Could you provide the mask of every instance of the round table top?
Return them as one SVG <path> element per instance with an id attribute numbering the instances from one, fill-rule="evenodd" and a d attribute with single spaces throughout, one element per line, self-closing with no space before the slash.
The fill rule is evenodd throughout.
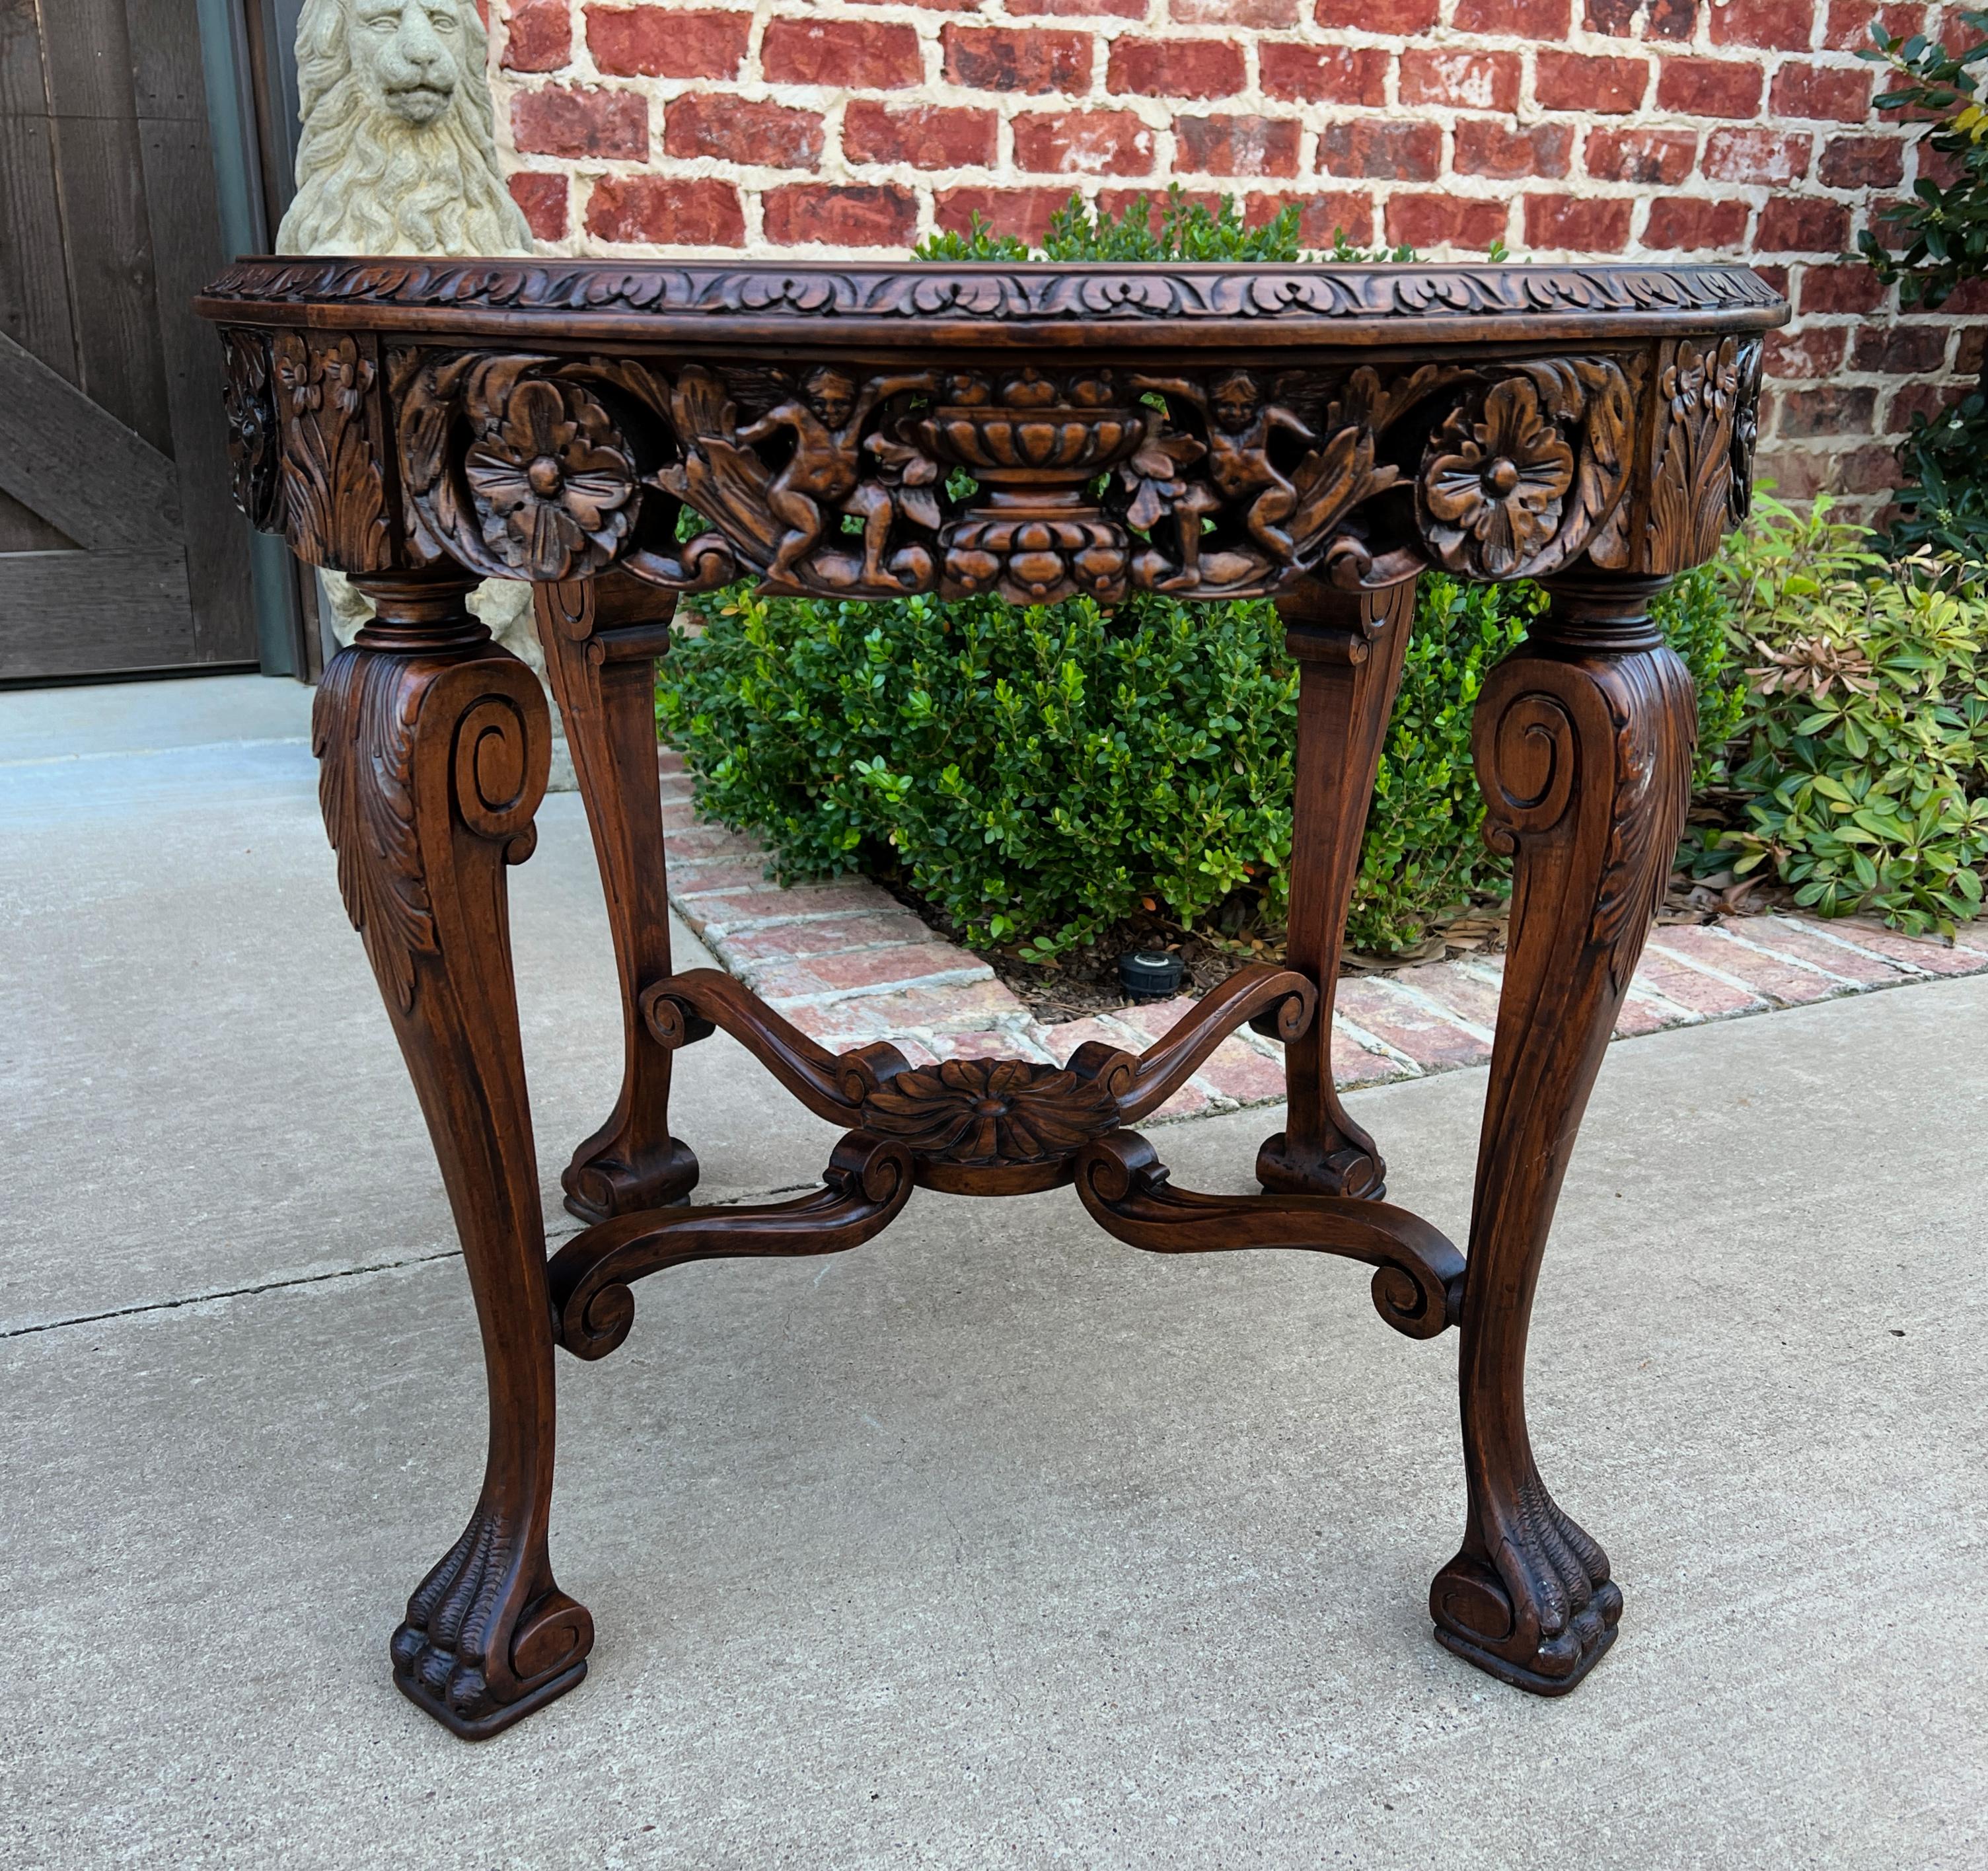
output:
<path id="1" fill-rule="evenodd" d="M 1759 330 L 1785 321 L 1787 304 L 1758 274 L 1735 266 L 1170 263 L 492 260 L 314 258 L 240 259 L 201 299 L 200 310 L 215 320 L 480 335 L 527 331 L 575 339 L 643 338 L 911 347 L 1080 345 L 1130 350 L 1466 343 L 1503 339 L 1636 338 L 1675 328 L 1707 334 Z"/>

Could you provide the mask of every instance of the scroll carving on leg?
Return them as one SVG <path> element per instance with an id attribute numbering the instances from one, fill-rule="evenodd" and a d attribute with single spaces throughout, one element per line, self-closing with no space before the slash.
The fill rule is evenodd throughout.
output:
<path id="1" fill-rule="evenodd" d="M 474 581 L 456 577 L 380 577 L 361 581 L 379 614 L 326 668 L 313 722 L 324 817 L 337 854 L 340 890 L 370 959 L 431 1132 L 461 1237 L 483 1341 L 489 1397 L 489 1453 L 481 1497 L 462 1535 L 414 1594 L 390 1645 L 395 1682 L 412 1700 L 461 1736 L 474 1739 L 493 1733 L 581 1680 L 593 1636 L 589 1613 L 556 1587 L 546 1543 L 553 1465 L 554 1395 L 540 1199 L 515 1000 L 504 871 L 529 855 L 550 753 L 549 719 L 537 679 L 468 615 L 462 604 Z"/>
<path id="2" fill-rule="evenodd" d="M 1788 314 L 1779 293 L 1741 267 L 1230 263 L 592 261 L 551 255 L 241 260 L 198 303 L 224 334 L 233 491 L 245 513 L 306 563 L 352 578 L 377 613 L 325 675 L 314 730 L 338 872 L 431 1129 L 477 1305 L 490 1394 L 489 1462 L 474 1515 L 411 1600 L 392 1646 L 399 1687 L 460 1735 L 488 1734 L 581 1680 L 593 1638 L 590 1618 L 554 1582 L 546 1543 L 554 1457 L 553 1347 L 599 1359 L 630 1334 L 638 1279 L 695 1259 L 839 1253 L 881 1232 L 918 1189 L 990 1198 L 1074 1186 L 1088 1213 L 1115 1239 L 1158 1254 L 1293 1248 L 1364 1262 L 1382 1319 L 1411 1338 L 1458 1328 L 1467 1521 L 1428 1601 L 1441 1643 L 1503 1680 L 1545 1694 L 1571 1688 L 1611 1643 L 1623 1602 L 1602 1551 L 1548 1494 L 1527 1436 L 1523 1382 L 1535 1284 L 1569 1153 L 1682 820 L 1695 708 L 1691 682 L 1648 624 L 1650 597 L 1708 556 L 1746 509 L 1767 332 Z M 1299 678 L 1286 956 L 1242 967 L 1141 1053 L 1096 1038 L 1060 1059 L 953 1057 L 882 1037 L 836 1054 L 732 975 L 672 960 L 652 694 L 676 599 L 739 583 L 833 606 L 888 601 L 1274 602 Z M 1513 922 L 1481 1141 L 1469 1254 L 1387 1199 L 1381 1153 L 1338 1098 L 1331 1062 L 1336 979 L 1376 776 L 1422 575 L 1544 584 L 1549 613 L 1486 684 L 1474 729 L 1489 838 L 1514 858 Z M 614 935 L 624 1044 L 619 1098 L 563 1172 L 567 1206 L 588 1224 L 548 1264 L 519 1039 L 503 880 L 529 851 L 549 743 L 542 692 L 464 608 L 478 577 L 527 582 L 581 783 Z M 698 1165 L 668 1125 L 674 1054 L 718 1032 L 841 1137 L 819 1188 L 753 1207 L 688 1206 Z M 1285 1045 L 1287 1117 L 1256 1156 L 1257 1193 L 1179 1189 L 1138 1132 L 1244 1022 Z"/>
<path id="3" fill-rule="evenodd" d="M 668 1131 L 672 1052 L 653 1037 L 641 1013 L 641 996 L 673 975 L 654 722 L 655 658 L 667 648 L 674 597 L 611 573 L 597 579 L 538 587 L 536 611 L 549 675 L 563 718 L 595 847 L 620 979 L 624 1044 L 624 1078 L 617 1102 L 606 1122 L 576 1148 L 562 1177 L 568 1210 L 591 1223 L 685 1199 L 698 1179 L 695 1155 Z"/>
<path id="4" fill-rule="evenodd" d="M 1690 675 L 1648 622 L 1648 602 L 1667 580 L 1588 575 L 1549 580 L 1552 609 L 1540 628 L 1493 673 L 1479 703 L 1472 739 L 1492 842 L 1515 858 L 1512 933 L 1482 1135 L 1462 1323 L 1460 1390 L 1469 1511 L 1462 1547 L 1433 1582 L 1429 1605 L 1441 1643 L 1507 1683 L 1543 1694 L 1564 1693 L 1612 1643 L 1623 1601 L 1602 1549 L 1553 1500 L 1540 1475 L 1526 1430 L 1523 1379 L 1530 1312 L 1546 1240 L 1578 1125 L 1682 830 L 1696 715 Z"/>
<path id="5" fill-rule="evenodd" d="M 1253 963 L 1205 997 L 1170 1032 L 1137 1057 L 1098 1040 L 1080 1045 L 1063 1066 L 1011 1060 L 953 1060 L 916 1068 L 889 1042 L 878 1041 L 837 1056 L 828 1052 L 729 976 L 712 969 L 690 970 L 648 991 L 641 1004 L 651 1033 L 661 1045 L 679 1047 L 720 1027 L 739 1040 L 794 1096 L 816 1115 L 905 1145 L 918 1185 L 951 1193 L 992 1196 L 1046 1189 L 1069 1182 L 1075 1156 L 1088 1142 L 1156 1110 L 1229 1034 L 1246 1021 L 1291 1044 L 1311 1027 L 1316 999 L 1310 982 L 1292 971 Z"/>

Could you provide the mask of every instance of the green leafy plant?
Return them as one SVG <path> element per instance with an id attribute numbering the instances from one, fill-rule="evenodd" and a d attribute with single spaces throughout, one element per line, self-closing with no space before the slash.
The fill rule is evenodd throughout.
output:
<path id="1" fill-rule="evenodd" d="M 1480 834 L 1485 807 L 1471 761 L 1470 736 L 1473 708 L 1490 668 L 1522 638 L 1527 621 L 1544 607 L 1537 587 L 1469 585 L 1436 574 L 1422 582 L 1401 685 L 1384 744 L 1347 928 L 1347 941 L 1354 949 L 1384 954 L 1416 945 L 1442 913 L 1506 891 L 1509 865 L 1486 846 Z"/>
<path id="2" fill-rule="evenodd" d="M 664 734 L 688 754 L 704 811 L 766 837 L 784 876 L 821 876 L 857 867 L 896 871 L 976 944 L 1016 943 L 1037 959 L 1087 939 L 1148 902 L 1189 923 L 1253 882 L 1278 915 L 1288 843 L 1296 688 L 1270 604 L 1226 604 L 1199 614 L 1166 601 L 1134 597 L 1111 619 L 1087 601 L 1021 608 L 986 597 L 945 604 L 925 597 L 860 605 L 758 597 L 739 590 L 672 653 L 658 704 Z"/>
<path id="3" fill-rule="evenodd" d="M 663 735 L 686 753 L 705 814 L 766 838 L 783 878 L 823 877 L 857 868 L 898 875 L 978 946 L 1012 945 L 1038 961 L 1090 940 L 1143 907 L 1230 935 L 1280 924 L 1286 902 L 1297 685 L 1273 606 L 1261 601 L 1196 607 L 1139 594 L 1109 617 L 1087 601 L 1022 609 L 987 597 L 946 604 L 924 597 L 867 604 L 756 597 L 742 587 L 707 605 L 702 628 L 673 648 L 658 702 Z M 1471 713 L 1485 676 L 1543 605 L 1537 587 L 1466 586 L 1439 574 L 1424 579 L 1401 695 L 1389 725 L 1348 929 L 1353 946 L 1384 952 L 1415 944 L 1443 912 L 1503 889 L 1506 871 L 1479 836 L 1483 808 L 1469 756 Z M 1666 617 L 1700 682 L 1701 704 L 1730 718 L 1725 638 L 1674 604 Z"/>
<path id="4" fill-rule="evenodd" d="M 1892 542 L 1901 552 L 1923 548 L 1965 559 L 1979 565 L 1988 563 L 1988 392 L 1977 388 L 1931 418 L 1915 413 L 1909 434 L 1898 452 L 1906 482 L 1894 493 L 1899 512 L 1892 527 Z"/>
<path id="5" fill-rule="evenodd" d="M 1215 210 L 1189 199 L 1177 183 L 1156 203 L 1141 193 L 1115 216 L 1107 208 L 1094 208 L 1075 193 L 1052 218 L 1044 241 L 1032 255 L 1026 244 L 1016 236 L 996 234 L 976 212 L 966 231 L 937 233 L 914 249 L 915 258 L 933 261 L 1048 260 L 1295 262 L 1300 258 L 1300 208 L 1293 203 L 1254 226 L 1245 221 L 1232 197 L 1223 196 Z"/>
<path id="6" fill-rule="evenodd" d="M 1960 562 L 1922 551 L 1894 566 L 1885 561 L 1867 530 L 1833 519 L 1826 497 L 1803 516 L 1769 496 L 1756 496 L 1754 518 L 1729 546 L 1721 568 L 1735 605 L 1734 631 L 1753 655 L 1730 783 L 1743 819 L 1716 841 L 1741 875 L 1770 864 L 1801 905 L 1827 917 L 1871 911 L 1906 931 L 1950 930 L 1980 908 L 1988 830 L 1988 672 L 1976 668 L 1988 623 L 1988 588 Z"/>
<path id="7" fill-rule="evenodd" d="M 1897 233 L 1894 245 L 1868 229 L 1860 235 L 1860 249 L 1882 280 L 1898 285 L 1902 305 L 1936 309 L 1966 282 L 1988 277 L 1988 106 L 1983 102 L 1982 80 L 1988 68 L 1988 12 L 1968 11 L 1959 21 L 1982 38 L 1956 52 L 1920 34 L 1900 39 L 1874 26 L 1875 47 L 1862 56 L 1886 65 L 1898 82 L 1875 100 L 1877 109 L 1909 111 L 1922 120 L 1924 140 L 1945 159 L 1950 179 L 1921 177 L 1909 198 L 1885 211 Z M 1918 414 L 1899 454 L 1908 483 L 1896 495 L 1901 511 L 1894 538 L 1902 550 L 1924 546 L 1978 561 L 1988 560 L 1988 372 L 1979 386 L 1933 418 Z"/>
<path id="8" fill-rule="evenodd" d="M 1732 628 L 1733 607 L 1725 567 L 1716 560 L 1681 576 L 1652 605 L 1653 618 L 1668 645 L 1679 653 L 1692 673 L 1697 700 L 1696 747 L 1693 773 L 1693 790 L 1702 790 L 1723 778 L 1726 749 L 1740 729 L 1747 701 L 1747 687 L 1736 656 Z"/>
<path id="9" fill-rule="evenodd" d="M 1964 281 L 1988 274 L 1988 110 L 1980 98 L 1981 73 L 1973 69 L 1988 61 L 1988 12 L 1965 11 L 1958 22 L 1984 37 L 1957 52 L 1922 35 L 1895 38 L 1878 25 L 1871 29 L 1875 46 L 1860 56 L 1887 66 L 1899 82 L 1874 100 L 1875 109 L 1911 112 L 1924 120 L 1923 136 L 1933 149 L 1948 157 L 1957 172 L 1949 182 L 1922 177 L 1911 197 L 1885 211 L 1904 240 L 1895 252 L 1867 229 L 1860 238 L 1860 249 L 1882 279 L 1898 285 L 1902 303 L 1937 307 Z"/>

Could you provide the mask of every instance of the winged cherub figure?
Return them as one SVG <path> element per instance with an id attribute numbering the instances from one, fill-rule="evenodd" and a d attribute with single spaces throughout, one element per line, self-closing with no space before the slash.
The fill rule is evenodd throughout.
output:
<path id="1" fill-rule="evenodd" d="M 874 378 L 860 386 L 852 375 L 835 366 L 821 366 L 808 373 L 796 396 L 790 396 L 736 432 L 736 443 L 747 446 L 787 430 L 795 436 L 793 452 L 766 490 L 766 504 L 786 528 L 769 570 L 769 577 L 793 580 L 799 562 L 820 543 L 832 512 L 849 513 L 863 520 L 864 580 L 870 585 L 887 583 L 881 559 L 901 496 L 888 484 L 864 479 L 863 425 L 877 404 L 908 390 L 930 387 L 929 374 Z"/>
<path id="2" fill-rule="evenodd" d="M 1207 389 L 1184 380 L 1140 379 L 1139 387 L 1184 398 L 1202 409 L 1206 417 L 1208 477 L 1212 488 L 1191 482 L 1171 504 L 1177 526 L 1182 572 L 1163 582 L 1167 586 L 1193 583 L 1198 577 L 1202 519 L 1227 504 L 1249 502 L 1243 519 L 1246 531 L 1275 564 L 1289 564 L 1295 557 L 1295 545 L 1285 525 L 1298 506 L 1299 492 L 1271 458 L 1271 438 L 1280 430 L 1315 448 L 1318 438 L 1291 411 L 1269 401 L 1250 373 L 1237 370 L 1219 379 Z"/>

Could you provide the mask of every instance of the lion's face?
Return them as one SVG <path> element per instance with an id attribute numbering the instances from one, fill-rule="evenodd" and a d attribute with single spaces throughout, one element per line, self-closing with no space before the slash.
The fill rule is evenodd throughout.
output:
<path id="1" fill-rule="evenodd" d="M 489 42 L 472 0 L 304 0 L 297 27 L 297 70 L 303 117 L 297 160 L 298 191 L 279 229 L 278 250 L 287 253 L 500 255 L 532 252 L 530 232 L 505 185 L 492 143 L 492 107 L 485 70 Z"/>
<path id="2" fill-rule="evenodd" d="M 464 34 L 457 0 L 352 0 L 348 15 L 348 46 L 353 77 L 396 116 L 418 126 L 434 123 L 448 110 L 462 75 L 460 57 Z"/>

